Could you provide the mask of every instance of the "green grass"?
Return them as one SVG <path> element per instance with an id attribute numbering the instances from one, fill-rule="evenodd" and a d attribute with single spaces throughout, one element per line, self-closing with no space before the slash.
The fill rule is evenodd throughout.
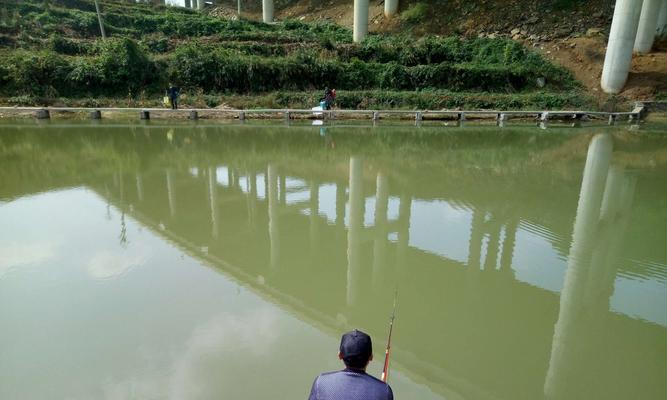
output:
<path id="1" fill-rule="evenodd" d="M 416 38 L 409 35 L 370 35 L 362 44 L 352 43 L 350 30 L 330 23 L 309 24 L 291 20 L 272 25 L 243 20 L 227 20 L 180 8 L 102 1 L 107 31 L 112 37 L 104 42 L 100 38 L 92 0 L 49 0 L 48 8 L 43 0 L 0 0 L 0 60 L 0 95 L 9 98 L 39 99 L 115 97 L 124 98 L 159 98 L 168 82 L 174 82 L 190 92 L 208 96 L 248 96 L 261 99 L 268 92 L 291 93 L 313 93 L 310 103 L 326 85 L 353 94 L 339 97 L 339 104 L 351 108 L 374 102 L 382 106 L 427 108 L 451 107 L 460 104 L 512 108 L 530 105 L 570 105 L 581 96 L 581 88 L 568 71 L 551 63 L 535 52 L 514 41 L 503 39 L 443 37 Z M 545 77 L 548 85 L 538 92 L 537 77 Z M 473 96 L 474 92 L 493 100 L 486 103 Z M 419 3 L 405 12 L 422 13 L 414 10 L 425 5 Z"/>

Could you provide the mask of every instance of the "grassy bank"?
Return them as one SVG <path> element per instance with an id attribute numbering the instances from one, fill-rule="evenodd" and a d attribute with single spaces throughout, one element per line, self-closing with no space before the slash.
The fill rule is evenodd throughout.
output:
<path id="1" fill-rule="evenodd" d="M 506 109 L 579 107 L 593 104 L 569 72 L 553 64 L 519 43 L 505 39 L 442 37 L 417 38 L 399 35 L 372 35 L 362 44 L 353 44 L 350 30 L 329 23 L 307 24 L 292 20 L 273 25 L 241 20 L 226 20 L 185 9 L 103 1 L 106 29 L 113 37 L 105 41 L 96 37 L 98 26 L 91 0 L 28 0 L 24 1 L 0 0 L 5 10 L 0 19 L 0 94 L 7 104 L 31 105 L 76 102 L 105 102 L 104 98 L 125 102 L 158 102 L 169 81 L 181 86 L 188 96 L 182 100 L 199 102 L 195 106 L 244 105 L 291 107 L 313 107 L 325 85 L 339 89 L 338 106 L 345 108 L 502 108 Z"/>

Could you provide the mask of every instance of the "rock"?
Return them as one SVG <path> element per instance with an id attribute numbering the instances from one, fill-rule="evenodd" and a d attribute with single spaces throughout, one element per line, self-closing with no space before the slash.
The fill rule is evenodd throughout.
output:
<path id="1" fill-rule="evenodd" d="M 524 36 L 528 34 L 527 30 L 523 30 L 519 33 Z"/>
<path id="2" fill-rule="evenodd" d="M 600 28 L 589 28 L 586 32 L 585 36 L 586 35 L 588 37 L 592 37 L 600 35 L 602 33 L 602 29 Z"/>
<path id="3" fill-rule="evenodd" d="M 539 40 L 539 36 L 535 35 L 536 34 L 531 34 L 528 38 L 529 40 L 534 41 Z"/>
<path id="4" fill-rule="evenodd" d="M 575 48 L 576 47 L 576 43 L 571 43 L 570 46 L 570 48 Z"/>
<path id="5" fill-rule="evenodd" d="M 534 24 L 538 22 L 539 20 L 540 19 L 536 16 L 529 17 L 526 21 L 527 24 Z"/>
<path id="6" fill-rule="evenodd" d="M 513 35 L 517 35 L 516 34 L 520 33 L 520 29 L 519 28 L 515 28 L 513 29 L 509 32 Z"/>
<path id="7" fill-rule="evenodd" d="M 572 29 L 569 27 L 561 27 L 563 28 L 558 28 L 555 32 L 555 36 L 558 37 L 563 37 L 567 36 L 571 33 Z"/>
<path id="8" fill-rule="evenodd" d="M 546 79 L 543 77 L 538 77 L 536 81 L 536 83 L 539 88 L 543 88 L 546 84 Z"/>
<path id="9" fill-rule="evenodd" d="M 605 14 L 601 11 L 597 12 L 592 15 L 594 19 L 595 18 L 600 18 Z"/>
<path id="10" fill-rule="evenodd" d="M 519 34 L 516 34 L 512 36 L 512 39 L 516 41 L 520 40 L 523 37 Z"/>

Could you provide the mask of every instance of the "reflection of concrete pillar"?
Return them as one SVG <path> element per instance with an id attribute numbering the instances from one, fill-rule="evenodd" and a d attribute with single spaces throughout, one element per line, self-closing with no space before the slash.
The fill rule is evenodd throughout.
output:
<path id="1" fill-rule="evenodd" d="M 348 259 L 347 282 L 347 305 L 351 306 L 358 303 L 362 288 L 361 275 L 362 268 L 361 261 L 361 234 L 363 226 L 364 210 L 363 178 L 363 171 L 362 160 L 357 157 L 350 157 L 349 170 L 349 218 L 347 252 Z"/>
<path id="2" fill-rule="evenodd" d="M 288 204 L 286 202 L 286 190 L 287 192 L 286 185 L 286 177 L 287 176 L 283 175 L 279 177 L 280 185 L 280 204 L 284 206 L 284 205 Z"/>
<path id="3" fill-rule="evenodd" d="M 218 238 L 219 234 L 218 220 L 217 205 L 217 169 L 212 167 L 208 169 L 208 183 L 209 199 L 211 215 L 212 234 L 213 238 Z"/>
<path id="4" fill-rule="evenodd" d="M 410 223 L 411 215 L 412 197 L 406 193 L 400 195 L 398 223 L 398 237 L 396 261 L 398 268 L 398 272 L 402 274 L 397 278 L 400 279 L 409 275 L 407 260 L 407 253 L 409 245 L 410 235 Z"/>
<path id="5" fill-rule="evenodd" d="M 388 231 L 387 218 L 389 191 L 388 179 L 386 175 L 378 172 L 376 183 L 376 197 L 374 223 L 375 234 L 373 254 L 372 285 L 374 289 L 378 289 L 381 281 L 383 270 L 386 274 L 387 268 L 387 239 Z"/>
<path id="6" fill-rule="evenodd" d="M 310 205 L 309 226 L 309 235 L 310 239 L 311 249 L 316 252 L 318 248 L 319 238 L 319 186 L 316 182 L 312 181 L 310 184 L 310 192 L 309 201 Z"/>
<path id="7" fill-rule="evenodd" d="M 494 270 L 497 266 L 497 259 L 499 251 L 500 226 L 497 221 L 493 220 L 489 222 L 493 225 L 489 232 L 489 239 L 486 252 L 484 266 L 484 270 Z"/>
<path id="8" fill-rule="evenodd" d="M 502 247 L 502 252 L 500 264 L 501 264 L 501 271 L 511 272 L 514 249 L 516 241 L 516 236 L 518 225 L 517 220 L 511 219 L 505 226 L 505 233 L 503 242 Z"/>
<path id="9" fill-rule="evenodd" d="M 230 189 L 234 187 L 234 173 L 232 168 L 230 167 L 227 168 L 228 182 L 228 186 Z"/>
<path id="10" fill-rule="evenodd" d="M 250 172 L 250 183 L 249 206 L 249 222 L 250 226 L 254 227 L 256 223 L 257 205 L 257 177 L 255 172 Z"/>
<path id="11" fill-rule="evenodd" d="M 637 31 L 643 0 L 617 0 L 609 36 L 601 81 L 601 86 L 605 93 L 615 94 L 620 92 L 623 88 L 626 82 L 631 65 L 632 53 Z"/>
<path id="12" fill-rule="evenodd" d="M 346 185 L 339 182 L 336 185 L 336 218 L 335 222 L 336 230 L 336 237 L 342 239 L 345 231 L 345 227 L 346 197 Z"/>
<path id="13" fill-rule="evenodd" d="M 570 378 L 569 370 L 573 367 L 572 361 L 585 345 L 578 334 L 585 316 L 582 312 L 584 308 L 584 299 L 589 265 L 598 228 L 602 199 L 611 160 L 613 141 L 611 135 L 596 135 L 592 140 L 588 150 L 574 226 L 572 239 L 563 288 L 560 295 L 560 306 L 558 319 L 555 326 L 550 361 L 545 382 L 544 391 L 547 398 L 561 398 Z"/>
<path id="14" fill-rule="evenodd" d="M 480 267 L 481 249 L 483 237 L 483 228 L 485 216 L 485 211 L 476 209 L 473 212 L 472 223 L 469 242 L 468 261 L 468 268 L 479 270 Z"/>
<path id="15" fill-rule="evenodd" d="M 143 202 L 143 197 L 144 199 L 143 192 L 143 181 L 142 176 L 138 173 L 135 174 L 136 186 L 138 200 L 139 202 Z"/>
<path id="16" fill-rule="evenodd" d="M 274 164 L 269 164 L 267 173 L 268 179 L 268 202 L 269 228 L 270 250 L 270 264 L 271 268 L 276 268 L 279 260 L 279 247 L 280 243 L 279 238 L 279 224 L 278 220 L 279 216 L 278 197 L 278 173 L 277 168 Z"/>
<path id="17" fill-rule="evenodd" d="M 166 169 L 166 175 L 167 191 L 170 214 L 172 217 L 175 216 L 176 209 L 176 205 L 175 201 L 173 181 L 172 177 L 172 173 L 170 169 Z"/>

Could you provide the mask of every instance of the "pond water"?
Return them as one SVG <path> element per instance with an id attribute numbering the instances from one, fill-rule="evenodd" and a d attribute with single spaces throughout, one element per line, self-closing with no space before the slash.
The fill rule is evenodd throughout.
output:
<path id="1" fill-rule="evenodd" d="M 190 124 L 54 123 L 2 122 L 0 132 L 0 399 L 305 399 L 317 373 L 342 368 L 336 356 L 340 334 L 356 327 L 372 335 L 376 357 L 368 371 L 379 377 L 394 293 L 399 290 L 389 380 L 397 399 L 667 399 L 667 128 L 631 130 L 627 126 L 539 129 L 535 127 L 416 127 L 292 126 Z"/>

